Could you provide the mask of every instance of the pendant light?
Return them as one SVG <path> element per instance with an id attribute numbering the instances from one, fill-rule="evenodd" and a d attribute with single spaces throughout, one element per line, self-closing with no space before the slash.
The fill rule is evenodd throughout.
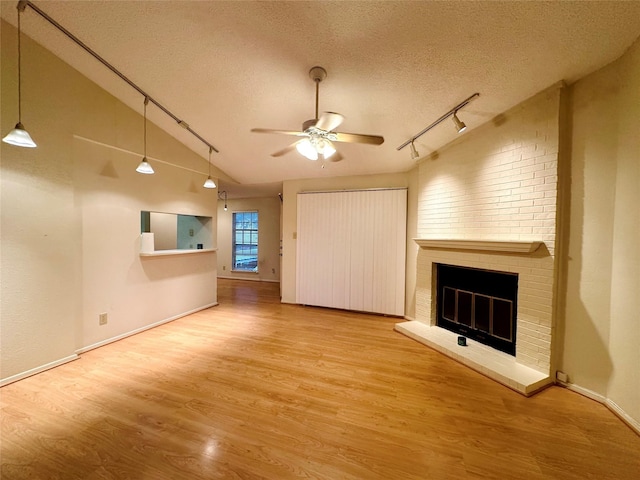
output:
<path id="1" fill-rule="evenodd" d="M 146 133 L 147 127 L 146 111 L 148 102 L 149 102 L 149 98 L 145 96 L 144 105 L 144 155 L 142 160 L 136 169 L 137 172 L 143 174 L 154 174 L 154 170 L 148 162 L 146 157 L 147 137 Z"/>
<path id="2" fill-rule="evenodd" d="M 212 189 L 216 188 L 216 184 L 215 183 L 212 179 L 210 174 L 211 166 L 211 159 L 212 149 L 210 146 L 209 151 L 208 172 L 208 176 L 206 180 L 203 185 L 204 188 Z"/>
<path id="3" fill-rule="evenodd" d="M 21 13 L 21 5 L 18 3 L 18 86 L 18 122 L 13 130 L 2 139 L 3 142 L 16 146 L 23 147 L 34 148 L 37 146 L 21 122 L 21 28 L 20 23 Z"/>
<path id="4" fill-rule="evenodd" d="M 218 199 L 220 200 L 224 200 L 224 211 L 226 211 L 228 210 L 227 201 L 227 191 L 225 190 L 226 191 L 218 192 Z"/>

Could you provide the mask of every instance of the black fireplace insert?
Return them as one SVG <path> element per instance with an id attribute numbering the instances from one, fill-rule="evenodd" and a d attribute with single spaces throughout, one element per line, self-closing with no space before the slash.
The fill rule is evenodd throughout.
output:
<path id="1" fill-rule="evenodd" d="M 515 355 L 516 339 L 518 274 L 440 264 L 436 264 L 437 290 L 436 298 L 437 316 L 436 325 L 475 340 L 511 355 Z"/>

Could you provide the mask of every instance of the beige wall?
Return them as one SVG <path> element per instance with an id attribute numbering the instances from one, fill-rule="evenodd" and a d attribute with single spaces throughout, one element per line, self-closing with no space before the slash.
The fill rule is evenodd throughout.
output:
<path id="1" fill-rule="evenodd" d="M 142 151 L 142 118 L 45 50 L 23 37 L 23 94 L 22 120 L 38 145 L 35 150 L 1 144 L 0 198 L 1 218 L 0 378 L 7 381 L 75 357 L 76 352 L 216 302 L 216 253 L 205 253 L 188 256 L 140 258 L 140 210 L 171 212 L 216 217 L 217 193 L 200 187 L 206 177 L 206 161 L 151 124 L 148 130 L 148 155 L 157 174 L 148 177 L 134 172 Z M 17 120 L 16 29 L 2 22 L 1 135 L 11 130 Z M 98 314 L 108 313 L 108 325 L 98 326 Z M 179 168 L 175 165 L 203 172 L 203 175 Z"/>
<path id="2" fill-rule="evenodd" d="M 622 58 L 574 84 L 571 89 L 572 154 L 570 228 L 567 277 L 567 290 L 564 340 L 560 368 L 568 374 L 570 382 L 615 404 L 640 424 L 640 207 L 640 138 L 638 127 L 640 116 L 640 40 L 636 42 Z"/>
<path id="3" fill-rule="evenodd" d="M 218 205 L 218 247 L 217 270 L 218 276 L 222 278 L 232 278 L 280 282 L 280 227 L 281 203 L 278 197 L 263 198 L 228 199 L 227 203 L 228 208 L 225 212 L 222 200 Z M 240 211 L 258 211 L 258 240 L 259 244 L 258 257 L 258 272 L 235 272 L 231 271 L 232 263 L 232 213 Z"/>
<path id="4" fill-rule="evenodd" d="M 297 215 L 297 193 L 307 191 L 351 190 L 356 189 L 395 187 L 409 187 L 410 183 L 408 173 L 326 178 L 286 181 L 283 185 L 283 246 L 281 291 L 283 303 L 296 303 L 296 241 Z M 415 258 L 406 261 L 411 270 L 407 269 L 407 275 L 413 275 L 412 279 L 408 279 L 407 284 L 415 284 Z M 408 197 L 408 212 L 415 212 L 415 205 L 410 204 L 415 198 L 410 191 Z M 406 312 L 415 311 L 412 301 L 405 295 L 407 307 Z M 415 225 L 411 215 L 407 225 Z M 411 248 L 408 254 L 411 255 L 416 252 Z M 407 292 L 413 299 L 413 292 Z"/>

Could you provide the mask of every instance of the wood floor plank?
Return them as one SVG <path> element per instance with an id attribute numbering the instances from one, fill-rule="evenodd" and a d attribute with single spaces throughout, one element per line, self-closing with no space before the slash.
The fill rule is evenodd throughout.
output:
<path id="1" fill-rule="evenodd" d="M 392 330 L 396 318 L 279 303 L 278 284 L 227 280 L 219 280 L 219 305 L 86 353 L 78 360 L 0 388 L 0 473 L 3 480 L 42 479 L 252 479 L 324 479 L 328 480 L 397 479 L 586 479 L 640 479 L 640 438 L 602 405 L 558 387 L 551 387 L 528 399 Z"/>

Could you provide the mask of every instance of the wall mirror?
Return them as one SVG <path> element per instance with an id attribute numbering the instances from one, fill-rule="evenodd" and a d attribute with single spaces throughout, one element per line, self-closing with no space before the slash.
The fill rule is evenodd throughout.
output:
<path id="1" fill-rule="evenodd" d="M 213 245 L 212 224 L 212 217 L 157 212 L 141 211 L 141 233 L 152 233 L 153 248 L 147 247 L 151 251 L 174 250 L 211 249 Z"/>

